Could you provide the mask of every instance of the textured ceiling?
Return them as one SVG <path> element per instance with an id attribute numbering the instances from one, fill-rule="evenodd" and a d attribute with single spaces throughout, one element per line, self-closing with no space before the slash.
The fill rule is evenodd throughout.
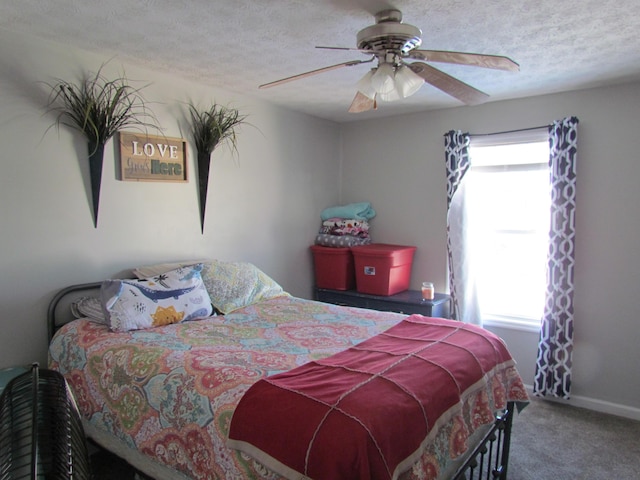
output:
<path id="1" fill-rule="evenodd" d="M 519 63 L 522 71 L 514 73 L 463 66 L 433 65 L 489 94 L 491 101 L 621 83 L 640 79 L 640 2 L 636 0 L 525 0 L 229 0 L 1 0 L 0 5 L 0 28 L 24 32 L 50 40 L 92 51 L 108 59 L 114 57 L 124 62 L 134 62 L 153 69 L 169 71 L 225 90 L 255 97 L 292 109 L 335 121 L 346 121 L 462 105 L 429 85 L 423 86 L 418 94 L 398 102 L 380 104 L 377 111 L 350 115 L 347 110 L 355 93 L 355 83 L 370 68 L 366 64 L 332 71 L 268 89 L 258 90 L 258 84 L 350 60 L 368 58 L 358 52 L 315 49 L 316 45 L 355 47 L 356 32 L 374 22 L 373 14 L 385 8 L 397 8 L 403 12 L 403 21 L 423 29 L 423 49 L 449 50 L 505 55 Z"/>

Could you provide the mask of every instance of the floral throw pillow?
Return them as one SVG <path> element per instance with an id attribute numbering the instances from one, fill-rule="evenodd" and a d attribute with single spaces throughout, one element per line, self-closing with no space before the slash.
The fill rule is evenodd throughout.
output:
<path id="1" fill-rule="evenodd" d="M 202 277 L 214 307 L 222 313 L 226 314 L 245 306 L 251 305 L 258 302 L 279 296 L 288 295 L 279 284 L 251 263 L 241 262 L 227 262 L 215 260 L 203 264 Z"/>
<path id="2" fill-rule="evenodd" d="M 201 277 L 202 263 L 186 267 L 182 267 L 144 279 L 136 280 L 107 280 L 102 284 L 100 293 L 102 306 L 112 331 L 125 331 L 142 329 L 209 317 L 212 313 L 212 304 Z"/>

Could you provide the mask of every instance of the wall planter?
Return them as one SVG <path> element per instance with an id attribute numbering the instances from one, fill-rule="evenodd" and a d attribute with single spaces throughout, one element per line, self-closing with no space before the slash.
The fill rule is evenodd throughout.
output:
<path id="1" fill-rule="evenodd" d="M 48 106 L 49 111 L 57 114 L 55 126 L 64 125 L 82 133 L 87 140 L 90 171 L 91 192 L 94 227 L 97 226 L 104 147 L 106 143 L 119 130 L 125 127 L 143 129 L 151 128 L 158 129 L 155 117 L 146 105 L 139 88 L 132 88 L 124 76 L 109 80 L 103 76 L 101 67 L 95 75 L 88 74 L 77 84 L 58 79 L 55 84 L 48 84 L 51 90 Z"/>
<path id="2" fill-rule="evenodd" d="M 193 104 L 189 105 L 193 140 L 196 148 L 198 186 L 201 228 L 201 232 L 204 233 L 204 224 L 211 157 L 212 152 L 220 145 L 226 143 L 234 153 L 237 153 L 237 143 L 236 128 L 245 123 L 246 116 L 239 114 L 238 110 L 214 104 L 207 110 L 198 110 Z"/>

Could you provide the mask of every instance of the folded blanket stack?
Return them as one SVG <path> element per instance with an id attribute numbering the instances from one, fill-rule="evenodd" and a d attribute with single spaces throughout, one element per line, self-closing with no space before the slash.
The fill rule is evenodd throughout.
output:
<path id="1" fill-rule="evenodd" d="M 369 220 L 376 215 L 375 211 L 368 202 L 361 202 L 342 206 L 331 207 L 326 209 L 321 212 L 322 225 L 315 240 L 316 245 L 331 247 L 349 247 L 357 245 L 370 244 L 371 240 L 369 233 Z"/>

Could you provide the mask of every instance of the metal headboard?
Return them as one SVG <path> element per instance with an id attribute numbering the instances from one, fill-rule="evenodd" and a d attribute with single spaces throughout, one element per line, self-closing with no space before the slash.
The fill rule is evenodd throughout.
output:
<path id="1" fill-rule="evenodd" d="M 92 283 L 78 284 L 69 286 L 59 291 L 51 300 L 49 304 L 47 314 L 48 342 L 50 342 L 53 336 L 60 327 L 74 319 L 70 307 L 71 303 L 84 296 L 97 295 L 101 286 L 102 282 L 90 282 Z"/>

